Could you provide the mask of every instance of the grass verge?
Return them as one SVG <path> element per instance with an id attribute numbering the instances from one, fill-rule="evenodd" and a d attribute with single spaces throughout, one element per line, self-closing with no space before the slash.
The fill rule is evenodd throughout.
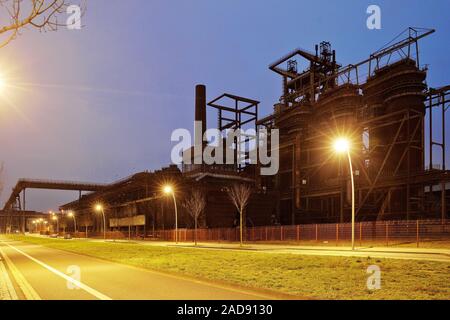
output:
<path id="1" fill-rule="evenodd" d="M 135 243 L 96 242 L 79 240 L 65 240 L 18 236 L 9 236 L 10 239 L 24 241 L 121 263 L 149 269 L 187 275 L 198 278 L 229 283 L 256 289 L 263 289 L 305 297 L 326 299 L 450 299 L 450 263 L 422 261 L 367 258 L 310 256 L 302 255 L 198 249 L 151 246 Z M 378 265 L 381 270 L 381 290 L 369 291 L 366 286 L 368 275 L 366 271 L 370 265 Z"/>

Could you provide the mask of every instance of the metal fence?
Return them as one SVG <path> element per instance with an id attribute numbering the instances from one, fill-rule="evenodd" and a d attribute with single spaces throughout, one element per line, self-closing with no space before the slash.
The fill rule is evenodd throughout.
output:
<path id="1" fill-rule="evenodd" d="M 450 220 L 445 221 L 439 220 L 416 220 L 412 221 L 391 221 L 357 222 L 355 225 L 355 241 L 360 244 L 370 242 L 386 245 L 393 245 L 401 243 L 417 243 L 431 241 L 450 240 Z M 348 243 L 351 239 L 351 223 L 336 224 L 317 224 L 286 226 L 276 226 L 254 227 L 246 228 L 244 235 L 244 240 L 250 242 L 312 242 L 338 245 Z M 239 241 L 239 228 L 216 228 L 212 229 L 197 229 L 197 240 L 203 242 L 234 242 Z M 148 236 L 154 239 L 166 241 L 175 241 L 175 230 L 160 230 Z M 183 242 L 193 242 L 195 231 L 191 229 L 178 229 L 178 241 Z"/>

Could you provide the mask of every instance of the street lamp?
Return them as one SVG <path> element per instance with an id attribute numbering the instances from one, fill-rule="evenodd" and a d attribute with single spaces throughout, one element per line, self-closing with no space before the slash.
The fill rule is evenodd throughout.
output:
<path id="1" fill-rule="evenodd" d="M 163 192 L 168 195 L 172 195 L 173 201 L 174 201 L 175 215 L 175 241 L 177 245 L 178 243 L 178 220 L 177 215 L 178 217 L 177 210 L 177 205 L 174 190 L 172 186 L 171 185 L 167 185 L 163 187 Z"/>
<path id="2" fill-rule="evenodd" d="M 95 207 L 95 211 L 100 212 L 102 213 L 103 219 L 103 235 L 105 241 L 106 239 L 106 220 L 103 206 L 101 204 L 97 204 Z"/>
<path id="3" fill-rule="evenodd" d="M 351 157 L 350 152 L 350 148 L 351 142 L 346 138 L 342 137 L 335 140 L 333 145 L 334 149 L 337 153 L 344 154 L 346 153 L 348 158 L 350 172 L 351 180 L 351 188 L 352 192 L 351 196 L 352 224 L 351 229 L 352 227 L 352 250 L 355 250 L 355 187 L 353 169 Z"/>
<path id="4" fill-rule="evenodd" d="M 74 226 L 74 231 L 76 234 L 77 230 L 76 219 L 75 215 L 73 211 L 69 211 L 67 215 L 69 215 L 67 216 L 73 218 Z"/>

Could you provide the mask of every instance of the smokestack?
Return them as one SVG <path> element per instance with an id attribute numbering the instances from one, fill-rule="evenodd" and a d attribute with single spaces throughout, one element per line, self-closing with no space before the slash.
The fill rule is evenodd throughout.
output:
<path id="1" fill-rule="evenodd" d="M 203 136 L 206 131 L 206 89 L 205 85 L 198 85 L 196 86 L 195 95 L 196 95 L 195 102 L 195 121 L 201 121 L 202 123 L 201 130 L 201 137 L 204 137 Z"/>

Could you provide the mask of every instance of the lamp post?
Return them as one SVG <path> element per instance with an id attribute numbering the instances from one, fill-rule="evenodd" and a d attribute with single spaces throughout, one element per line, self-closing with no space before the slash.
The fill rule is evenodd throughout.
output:
<path id="1" fill-rule="evenodd" d="M 350 151 L 350 141 L 345 138 L 338 138 L 334 143 L 334 147 L 335 151 L 341 154 L 346 153 L 348 158 L 350 174 L 351 178 L 351 209 L 352 217 L 351 224 L 352 250 L 355 250 L 355 187 L 353 169 Z"/>
<path id="2" fill-rule="evenodd" d="M 165 185 L 163 189 L 164 193 L 168 195 L 171 195 L 173 199 L 175 211 L 175 241 L 177 245 L 178 243 L 178 220 L 177 215 L 178 217 L 177 210 L 177 205 L 174 191 L 172 186 L 168 185 Z"/>
<path id="3" fill-rule="evenodd" d="M 69 211 L 67 215 L 69 215 L 67 216 L 73 218 L 74 226 L 74 233 L 78 232 L 77 231 L 76 219 L 75 215 L 73 211 Z"/>
<path id="4" fill-rule="evenodd" d="M 105 241 L 106 239 L 106 220 L 103 206 L 101 204 L 97 204 L 95 207 L 95 209 L 97 212 L 101 212 L 103 217 L 103 237 Z"/>

